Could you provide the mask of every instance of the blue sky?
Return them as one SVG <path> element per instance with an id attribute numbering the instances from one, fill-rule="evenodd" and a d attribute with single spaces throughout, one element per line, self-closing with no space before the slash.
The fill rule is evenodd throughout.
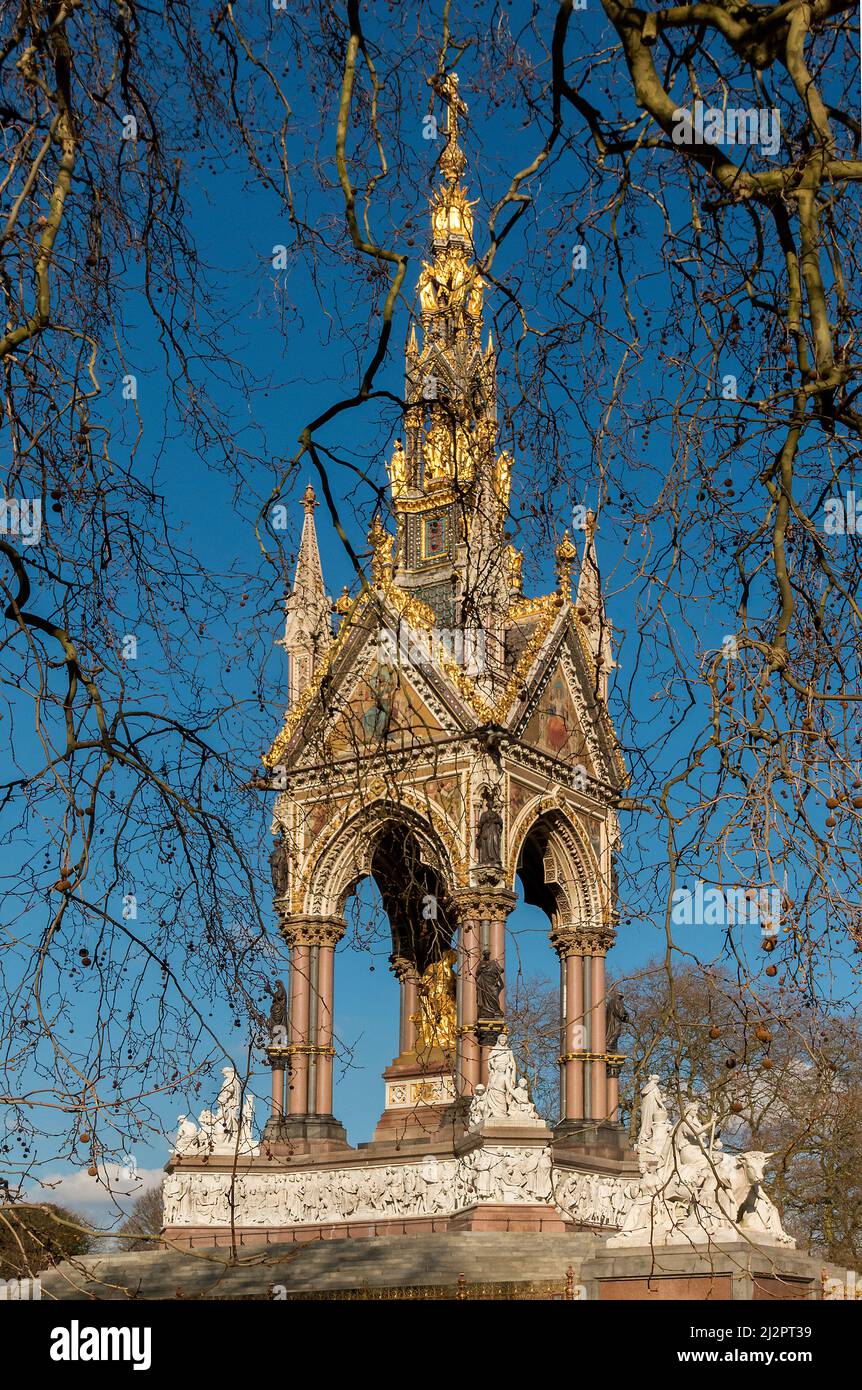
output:
<path id="1" fill-rule="evenodd" d="M 214 364 L 224 383 L 216 394 L 229 437 L 257 453 L 238 493 L 215 459 L 201 458 L 189 441 L 194 422 L 177 418 L 150 325 L 134 306 L 129 356 L 137 376 L 144 435 L 134 463 L 165 494 L 171 527 L 227 592 L 222 621 L 184 639 L 181 670 L 164 671 L 150 627 L 129 593 L 126 622 L 140 637 L 136 674 L 144 696 L 173 707 L 191 676 L 211 695 L 220 690 L 247 704 L 249 727 L 275 735 L 286 703 L 286 659 L 274 642 L 280 634 L 283 587 L 276 570 L 262 562 L 253 525 L 280 461 L 291 457 L 304 424 L 354 386 L 362 355 L 351 342 L 375 303 L 373 292 L 344 257 L 323 257 L 317 284 L 301 259 L 281 273 L 271 267 L 273 246 L 291 241 L 290 228 L 272 196 L 244 178 L 234 157 L 201 149 L 191 214 L 201 265 L 206 267 L 225 360 L 237 363 L 252 387 L 249 399 L 233 387 L 227 366 Z M 648 593 L 635 574 L 646 544 L 630 512 L 651 502 L 664 482 L 671 443 L 668 432 L 656 427 L 641 449 L 642 466 L 603 512 L 598 541 L 610 617 L 617 630 L 618 675 L 631 709 L 623 731 L 639 784 L 665 776 L 704 725 L 704 708 L 682 717 L 674 694 L 638 658 L 638 625 Z M 369 1139 L 383 1104 L 382 1070 L 397 1051 L 397 986 L 387 967 L 389 944 L 380 940 L 369 953 L 339 949 L 336 974 L 336 1028 L 353 1057 L 345 1075 L 336 1063 L 335 1110 L 354 1142 Z M 541 469 L 529 449 L 517 453 L 512 494 L 529 593 L 547 592 L 554 584 L 548 528 L 559 538 L 576 502 L 595 503 L 598 471 L 588 438 L 601 405 L 570 380 L 557 393 L 560 425 L 568 442 L 569 473 L 539 513 Z M 609 964 L 620 977 L 663 952 L 664 827 L 646 818 L 628 838 L 621 865 L 623 897 L 632 909 Z M 476 237 L 482 250 L 483 213 L 508 185 L 513 170 L 533 155 L 542 135 L 506 108 L 492 109 L 464 85 L 473 120 L 465 139 L 470 195 L 479 199 Z M 428 96 L 421 68 L 432 56 L 418 54 L 401 78 L 402 99 L 415 106 L 415 122 L 402 115 L 404 170 L 391 199 L 375 203 L 376 231 L 383 238 L 408 212 L 416 221 L 405 293 L 410 300 L 424 249 L 425 205 L 409 185 L 428 186 L 438 149 L 421 137 Z M 577 306 L 578 283 L 564 288 L 572 245 L 579 234 L 557 218 L 575 176 L 564 162 L 534 189 L 537 209 L 502 248 L 494 273 L 517 278 L 524 247 L 546 245 L 548 260 L 559 259 L 558 293 Z M 382 446 L 397 414 L 391 404 L 342 417 L 320 435 L 322 444 L 383 480 Z M 630 290 L 641 311 L 668 309 L 659 220 L 646 214 L 632 231 L 643 249 L 641 273 Z M 510 964 L 517 950 L 526 973 L 555 978 L 557 967 L 542 913 L 520 905 L 511 919 Z M 701 651 L 717 649 L 734 621 L 704 564 L 686 599 Z M 642 401 L 673 394 L 677 380 L 646 325 L 636 383 Z M 346 471 L 332 466 L 331 481 L 351 542 L 361 552 L 370 515 L 369 491 L 357 494 Z M 139 898 L 142 926 L 152 928 L 160 871 L 149 846 L 142 843 L 123 869 Z M 353 578 L 351 565 L 323 506 L 315 517 L 325 578 L 333 597 Z M 243 1063 L 245 1032 L 234 1028 L 231 1002 L 218 996 L 204 1005 L 209 1026 L 226 1053 Z M 133 433 L 119 397 L 120 363 L 113 363 L 103 410 L 111 421 L 118 456 Z M 210 1083 L 188 1101 L 164 1097 L 154 1105 L 168 1131 L 178 1110 L 211 1104 L 223 1059 L 214 1050 Z M 49 1174 L 65 1174 L 69 1201 L 84 1209 L 105 1209 L 90 1197 L 81 1167 L 45 1154 Z M 379 386 L 400 394 L 407 311 L 402 304 Z M 243 837 L 260 855 L 260 891 L 267 896 L 268 808 L 261 797 L 257 818 L 250 813 Z M 222 720 L 213 739 L 249 764 L 249 736 L 242 710 Z M 145 1132 L 132 1148 L 139 1168 L 151 1177 L 167 1158 L 167 1142 Z M 722 951 L 719 933 L 704 927 L 677 930 L 677 942 L 708 959 Z M 302 513 L 299 498 L 313 471 L 305 460 L 284 497 L 296 522 L 286 559 L 294 556 Z M 497 335 L 503 392 L 515 393 L 512 324 Z M 586 58 L 598 43 L 595 17 L 584 14 L 571 38 L 575 61 Z M 308 220 L 339 214 L 339 194 L 329 189 L 308 194 Z M 664 741 L 651 766 L 637 765 L 637 741 L 659 731 Z M 293 125 L 299 140 L 313 110 L 313 96 L 299 86 Z M 557 310 L 546 282 L 533 307 L 537 323 L 551 323 Z M 94 1004 L 82 988 L 75 1025 L 86 1032 Z M 268 1073 L 259 1069 L 258 1120 L 267 1114 Z M 287 973 L 283 950 L 274 933 L 270 947 L 275 973 Z M 609 286 L 609 326 L 621 323 L 617 285 Z M 751 457 L 732 465 L 734 480 L 743 496 Z M 661 521 L 651 521 L 650 542 L 656 551 L 669 540 Z M 694 667 L 699 655 L 688 632 L 677 634 Z M 255 707 L 258 680 L 265 691 L 265 711 Z M 640 438 L 644 421 L 631 418 L 629 431 Z M 231 905 L 240 932 L 242 909 Z"/>

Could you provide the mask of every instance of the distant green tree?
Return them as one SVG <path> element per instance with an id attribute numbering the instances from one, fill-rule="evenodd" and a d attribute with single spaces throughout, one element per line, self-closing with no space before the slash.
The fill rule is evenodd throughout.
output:
<path id="1" fill-rule="evenodd" d="M 84 1217 L 58 1205 L 17 1202 L 0 1205 L 0 1278 L 6 1279 L 30 1277 L 51 1266 L 73 1256 L 85 1254 L 93 1247 L 93 1231 Z"/>
<path id="2" fill-rule="evenodd" d="M 122 1250 L 141 1250 L 154 1249 L 155 1243 L 152 1238 L 161 1232 L 163 1225 L 163 1204 L 161 1183 L 143 1191 L 136 1200 L 126 1221 L 117 1234 L 123 1238 L 120 1242 Z"/>

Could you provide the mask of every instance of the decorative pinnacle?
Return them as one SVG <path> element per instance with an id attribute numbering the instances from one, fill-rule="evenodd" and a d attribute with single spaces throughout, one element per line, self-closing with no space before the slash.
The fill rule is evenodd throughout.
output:
<path id="1" fill-rule="evenodd" d="M 446 144 L 440 158 L 440 169 L 448 183 L 454 183 L 463 176 L 466 168 L 466 158 L 458 143 L 458 115 L 467 113 L 467 107 L 458 94 L 458 75 L 452 71 L 445 79 L 440 90 L 446 107 Z"/>
<path id="2" fill-rule="evenodd" d="M 567 528 L 562 539 L 556 550 L 558 585 L 559 592 L 566 598 L 571 597 L 571 581 L 572 565 L 577 556 L 577 550 L 570 538 Z"/>
<path id="3" fill-rule="evenodd" d="M 375 585 L 383 584 L 391 577 L 393 565 L 392 555 L 394 539 L 390 533 L 384 527 L 379 517 L 375 517 L 368 535 L 368 539 L 372 547 L 372 580 Z"/>
<path id="4" fill-rule="evenodd" d="M 303 504 L 306 514 L 312 514 L 318 504 L 314 490 L 309 482 L 303 497 Z"/>

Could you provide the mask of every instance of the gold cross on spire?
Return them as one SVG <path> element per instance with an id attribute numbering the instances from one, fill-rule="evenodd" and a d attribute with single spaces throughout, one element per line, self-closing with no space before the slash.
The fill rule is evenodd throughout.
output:
<path id="1" fill-rule="evenodd" d="M 459 95 L 457 73 L 451 72 L 445 78 L 440 89 L 446 108 L 446 143 L 440 161 L 440 169 L 447 182 L 453 183 L 463 176 L 466 166 L 466 158 L 458 143 L 458 115 L 467 115 L 467 107 Z"/>

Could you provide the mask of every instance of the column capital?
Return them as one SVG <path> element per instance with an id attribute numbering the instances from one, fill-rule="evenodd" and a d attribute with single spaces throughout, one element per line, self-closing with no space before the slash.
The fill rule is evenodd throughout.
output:
<path id="1" fill-rule="evenodd" d="M 606 924 L 588 927 L 569 924 L 558 924 L 552 928 L 550 935 L 551 945 L 562 959 L 571 955 L 590 956 L 605 955 L 614 943 L 617 934 Z"/>
<path id="2" fill-rule="evenodd" d="M 291 915 L 283 918 L 279 924 L 280 933 L 290 949 L 299 946 L 335 946 L 344 934 L 347 925 L 343 918 L 336 917 L 314 917 L 302 915 Z"/>
<path id="3" fill-rule="evenodd" d="M 418 974 L 415 963 L 406 957 L 394 953 L 389 956 L 390 968 L 398 981 L 403 982 L 411 978 L 418 979 Z"/>
<path id="4" fill-rule="evenodd" d="M 484 888 L 471 888 L 456 890 L 452 895 L 452 903 L 459 917 L 480 920 L 496 920 L 507 917 L 514 908 L 517 901 L 516 894 L 506 888 L 490 887 Z"/>

